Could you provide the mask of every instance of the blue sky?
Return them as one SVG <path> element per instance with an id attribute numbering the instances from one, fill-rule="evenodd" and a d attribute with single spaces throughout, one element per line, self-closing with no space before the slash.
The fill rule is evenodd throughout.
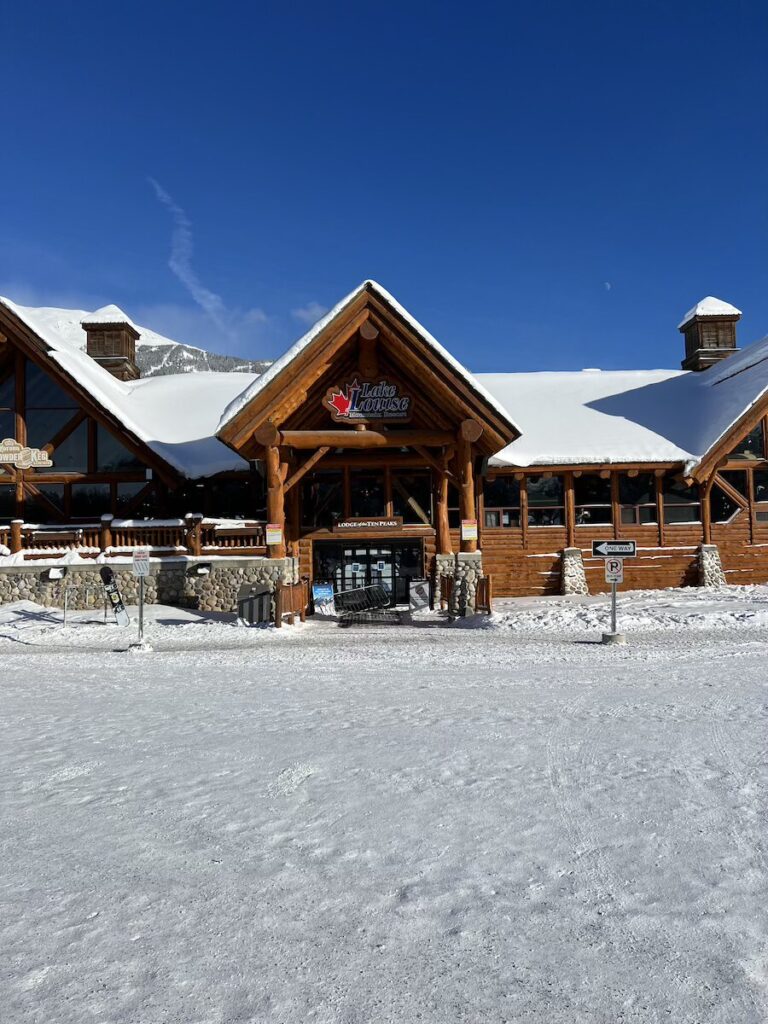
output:
<path id="1" fill-rule="evenodd" d="M 470 368 L 480 371 L 675 366 L 683 353 L 676 324 L 689 305 L 710 293 L 743 308 L 742 345 L 768 333 L 767 101 L 768 4 L 755 2 L 423 3 L 133 3 L 21 4 L 0 0 L 3 29 L 0 292 L 30 304 L 88 308 L 115 301 L 141 324 L 212 350 L 269 358 L 280 353 L 314 317 L 368 276 L 379 280 Z"/>

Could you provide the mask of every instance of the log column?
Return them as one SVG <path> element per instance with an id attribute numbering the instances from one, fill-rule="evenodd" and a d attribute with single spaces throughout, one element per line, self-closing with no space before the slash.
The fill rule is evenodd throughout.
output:
<path id="1" fill-rule="evenodd" d="M 458 434 L 457 463 L 460 497 L 460 519 L 477 519 L 473 462 L 473 442 L 478 440 L 482 433 L 482 426 L 476 420 L 464 420 L 461 425 Z M 477 551 L 477 542 L 473 540 L 467 540 L 461 539 L 460 551 L 469 553 Z"/>
<path id="2" fill-rule="evenodd" d="M 267 515 L 268 523 L 279 525 L 283 533 L 283 541 L 279 544 L 270 545 L 268 549 L 270 558 L 285 558 L 285 511 L 284 478 L 282 470 L 279 448 L 275 445 L 268 445 L 265 450 L 265 459 L 267 483 Z"/>
<path id="3" fill-rule="evenodd" d="M 437 512 L 436 537 L 437 553 L 441 555 L 452 555 L 448 508 L 448 499 L 449 483 L 447 470 L 444 465 L 441 470 L 436 473 L 437 480 L 436 495 Z"/>

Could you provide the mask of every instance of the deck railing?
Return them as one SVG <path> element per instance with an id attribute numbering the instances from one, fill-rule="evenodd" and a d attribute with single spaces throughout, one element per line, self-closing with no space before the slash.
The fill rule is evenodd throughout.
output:
<path id="1" fill-rule="evenodd" d="M 0 526 L 0 553 L 22 554 L 24 561 L 61 556 L 72 551 L 85 558 L 103 555 L 107 557 L 129 554 L 136 548 L 148 547 L 153 557 L 181 555 L 206 556 L 267 556 L 265 524 L 261 522 L 206 519 L 199 515 L 189 515 L 181 519 L 157 520 L 123 520 L 105 515 L 99 522 L 78 524 L 27 524 L 20 520 L 13 520 L 9 526 Z"/>

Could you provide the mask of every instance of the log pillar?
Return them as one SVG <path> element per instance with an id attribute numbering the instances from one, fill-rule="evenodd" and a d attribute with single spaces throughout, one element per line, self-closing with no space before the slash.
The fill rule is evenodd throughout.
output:
<path id="1" fill-rule="evenodd" d="M 101 516 L 100 529 L 100 537 L 99 546 L 102 553 L 112 546 L 112 524 L 114 516 L 110 514 L 106 514 Z"/>
<path id="2" fill-rule="evenodd" d="M 443 555 L 449 555 L 453 553 L 451 543 L 448 507 L 448 498 L 449 484 L 448 477 L 445 467 L 437 475 L 436 502 L 437 507 L 436 538 L 437 553 Z"/>
<path id="3" fill-rule="evenodd" d="M 472 443 L 459 435 L 457 454 L 457 465 L 459 484 L 460 514 L 461 520 L 476 518 L 475 490 L 473 466 Z M 477 552 L 477 541 L 461 539 L 460 548 L 461 552 Z"/>
<path id="4" fill-rule="evenodd" d="M 269 545 L 268 552 L 270 558 L 285 558 L 285 510 L 284 477 L 281 464 L 280 451 L 276 445 L 268 445 L 265 450 L 265 457 L 267 484 L 267 518 L 269 524 L 279 525 L 283 533 L 283 541 L 279 544 Z"/>
<path id="5" fill-rule="evenodd" d="M 19 553 L 22 549 L 22 532 L 23 520 L 19 519 L 13 519 L 10 524 L 11 528 L 10 533 L 10 548 L 11 554 Z"/>

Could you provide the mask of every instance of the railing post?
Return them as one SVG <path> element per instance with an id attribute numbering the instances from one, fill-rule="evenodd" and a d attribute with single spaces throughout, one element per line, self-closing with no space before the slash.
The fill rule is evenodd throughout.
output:
<path id="1" fill-rule="evenodd" d="M 112 547 L 112 533 L 111 526 L 114 516 L 110 514 L 106 514 L 101 516 L 99 543 L 100 552 L 104 553 L 107 549 Z"/>
<path id="2" fill-rule="evenodd" d="M 22 549 L 22 530 L 23 520 L 19 519 L 15 519 L 11 521 L 10 551 L 13 554 L 19 553 Z"/>
<path id="3" fill-rule="evenodd" d="M 185 517 L 186 531 L 185 544 L 189 553 L 198 556 L 201 554 L 201 525 L 203 518 L 202 514 L 198 514 L 188 513 Z"/>

